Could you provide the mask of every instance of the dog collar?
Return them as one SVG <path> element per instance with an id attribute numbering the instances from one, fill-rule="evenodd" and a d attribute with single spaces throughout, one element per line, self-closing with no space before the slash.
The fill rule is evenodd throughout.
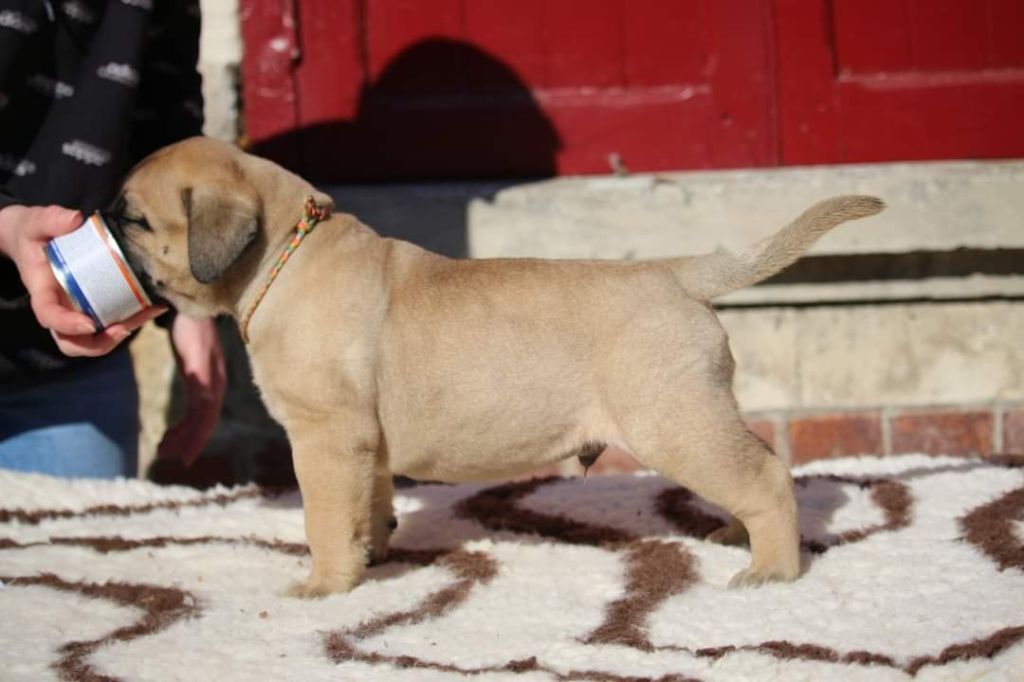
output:
<path id="1" fill-rule="evenodd" d="M 271 269 L 254 300 L 247 309 L 240 323 L 241 337 L 245 343 L 249 344 L 248 327 L 251 317 L 285 264 L 304 239 L 314 228 L 317 224 L 327 219 L 330 214 L 330 207 L 317 205 L 313 197 L 309 196 L 305 202 L 302 214 L 295 228 L 295 232 Z"/>

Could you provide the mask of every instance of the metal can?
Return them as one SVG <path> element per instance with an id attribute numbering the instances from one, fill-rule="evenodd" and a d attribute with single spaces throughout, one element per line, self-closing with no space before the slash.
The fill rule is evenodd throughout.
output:
<path id="1" fill-rule="evenodd" d="M 46 253 L 55 276 L 69 297 L 74 307 L 91 318 L 98 331 L 123 320 L 152 305 L 151 300 L 126 260 L 122 251 L 100 214 L 96 212 L 74 231 L 51 240 L 46 247 Z"/>

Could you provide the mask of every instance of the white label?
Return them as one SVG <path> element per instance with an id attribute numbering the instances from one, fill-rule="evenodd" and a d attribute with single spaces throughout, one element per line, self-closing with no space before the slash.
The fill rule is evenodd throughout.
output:
<path id="1" fill-rule="evenodd" d="M 107 229 L 93 216 L 77 230 L 52 240 L 61 253 L 70 271 L 104 328 L 123 320 L 140 311 L 143 307 L 132 287 L 102 234 Z M 127 269 L 127 265 L 122 261 L 120 265 Z"/>

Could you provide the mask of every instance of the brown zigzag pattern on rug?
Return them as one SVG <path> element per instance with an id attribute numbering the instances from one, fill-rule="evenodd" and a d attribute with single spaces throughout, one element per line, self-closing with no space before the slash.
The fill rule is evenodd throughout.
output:
<path id="1" fill-rule="evenodd" d="M 648 617 L 661 602 L 673 595 L 679 593 L 697 581 L 698 577 L 693 557 L 682 545 L 656 541 L 636 541 L 625 547 L 627 571 L 626 576 L 625 596 L 606 606 L 604 622 L 581 641 L 590 644 L 619 644 L 647 651 L 654 650 L 646 635 Z M 673 566 L 675 570 L 667 571 L 664 566 Z"/>
<path id="2" fill-rule="evenodd" d="M 795 481 L 797 485 L 805 485 L 815 479 L 857 485 L 863 489 L 870 489 L 873 501 L 883 512 L 886 521 L 865 528 L 846 531 L 840 534 L 833 540 L 826 543 L 803 540 L 802 545 L 813 553 L 820 554 L 835 546 L 859 542 L 879 532 L 894 531 L 910 526 L 912 518 L 911 512 L 912 498 L 909 488 L 901 482 L 889 479 L 857 479 L 832 475 L 797 477 Z"/>
<path id="3" fill-rule="evenodd" d="M 501 665 L 467 668 L 448 663 L 424 660 L 415 656 L 403 655 L 388 656 L 381 653 L 362 651 L 352 642 L 379 634 L 388 627 L 419 622 L 441 616 L 455 609 L 468 599 L 474 586 L 488 583 L 496 574 L 498 568 L 494 560 L 479 552 L 455 550 L 440 557 L 437 563 L 449 569 L 456 577 L 455 582 L 428 595 L 412 609 L 385 615 L 348 629 L 331 632 L 324 636 L 324 645 L 328 656 L 337 663 L 355 661 L 371 664 L 388 664 L 403 668 L 424 669 L 470 676 L 495 672 L 546 672 L 561 680 L 593 680 L 597 682 L 699 682 L 693 678 L 680 675 L 666 675 L 655 678 L 636 676 L 622 676 L 600 671 L 574 671 L 561 672 L 541 665 L 535 657 L 507 662 Z"/>
<path id="4" fill-rule="evenodd" d="M 604 622 L 582 640 L 587 643 L 603 643 L 622 644 L 645 650 L 652 649 L 645 634 L 647 617 L 665 599 L 682 591 L 698 579 L 694 559 L 682 544 L 651 540 L 638 540 L 623 530 L 581 522 L 559 515 L 541 513 L 519 507 L 518 502 L 541 487 L 564 481 L 556 476 L 491 486 L 462 501 L 455 509 L 459 515 L 475 521 L 490 530 L 533 534 L 567 543 L 594 546 L 626 554 L 627 574 L 626 595 L 607 606 Z M 676 572 L 663 570 L 666 565 L 677 566 Z"/>
<path id="5" fill-rule="evenodd" d="M 1013 528 L 1013 521 L 1024 521 L 1024 488 L 1018 488 L 995 500 L 974 510 L 960 520 L 960 524 L 965 533 L 964 539 L 971 543 L 988 556 L 1003 570 L 1013 568 L 1024 570 L 1024 543 Z"/>
<path id="6" fill-rule="evenodd" d="M 183 619 L 197 616 L 201 611 L 194 596 L 180 589 L 153 585 L 112 582 L 102 584 L 66 581 L 53 574 L 46 573 L 36 576 L 0 576 L 0 580 L 10 588 L 21 586 L 41 586 L 65 592 L 75 592 L 87 597 L 107 600 L 123 606 L 143 609 L 145 613 L 139 620 L 130 625 L 118 628 L 98 639 L 70 642 L 60 647 L 61 658 L 52 665 L 62 679 L 78 682 L 115 682 L 113 678 L 97 673 L 86 661 L 87 657 L 102 646 L 115 641 L 129 641 L 156 633 Z"/>
<path id="7" fill-rule="evenodd" d="M 975 639 L 968 642 L 951 645 L 935 656 L 925 656 L 915 659 L 903 669 L 912 675 L 916 675 L 921 668 L 938 663 L 943 664 L 958 660 L 968 660 L 974 658 L 991 658 L 1024 638 L 1024 626 L 1001 629 L 987 637 Z"/>
<path id="8" fill-rule="evenodd" d="M 1024 468 L 1024 454 L 1000 454 L 998 455 L 993 455 L 986 458 L 986 461 L 1008 468 Z"/>
<path id="9" fill-rule="evenodd" d="M 457 515 L 476 522 L 489 530 L 529 534 L 556 539 L 564 543 L 603 547 L 613 547 L 636 539 L 631 534 L 611 527 L 594 525 L 570 519 L 560 515 L 545 514 L 518 507 L 518 502 L 541 487 L 566 480 L 558 477 L 546 477 L 500 484 L 487 488 L 461 501 L 455 509 Z"/>
<path id="10" fill-rule="evenodd" d="M 803 540 L 802 547 L 813 553 L 820 554 L 835 546 L 861 541 L 878 532 L 899 530 L 910 525 L 912 498 L 906 484 L 888 479 L 861 479 L 832 475 L 801 476 L 794 479 L 795 484 L 804 486 L 815 480 L 824 480 L 871 489 L 873 502 L 883 511 L 885 522 L 865 528 L 847 531 L 828 542 Z M 693 506 L 693 494 L 685 488 L 669 488 L 658 495 L 656 507 L 659 513 L 677 529 L 687 535 L 701 539 L 725 524 L 722 520 Z"/>
<path id="11" fill-rule="evenodd" d="M 589 643 L 616 643 L 647 651 L 654 649 L 645 634 L 647 617 L 666 599 L 680 592 L 697 579 L 694 559 L 682 545 L 653 541 L 626 540 L 631 537 L 622 530 L 579 522 L 565 517 L 522 509 L 516 503 L 543 486 L 556 483 L 563 479 L 549 477 L 508 483 L 488 488 L 462 501 L 457 509 L 461 516 L 474 520 L 490 530 L 535 534 L 573 544 L 590 545 L 627 552 L 627 574 L 626 595 L 607 606 L 605 621 L 582 641 Z M 886 521 L 867 528 L 847 531 L 828 544 L 808 540 L 803 545 L 814 553 L 822 553 L 835 546 L 860 541 L 878 532 L 897 530 L 910 524 L 911 494 L 903 483 L 886 479 L 863 480 L 836 476 L 816 476 L 797 479 L 804 484 L 815 478 L 872 489 L 872 500 L 882 509 Z M 720 519 L 704 512 L 692 505 L 693 495 L 688 489 L 668 488 L 656 497 L 656 510 L 675 527 L 688 535 L 702 538 L 724 524 Z M 677 572 L 663 571 L 665 565 L 679 566 Z"/>
<path id="12" fill-rule="evenodd" d="M 1024 568 L 1024 545 L 1016 537 L 1011 524 L 1014 519 L 1024 519 L 1024 487 L 977 509 L 962 520 L 969 541 L 976 545 L 1004 569 L 1010 567 Z M 805 485 L 815 479 L 855 485 L 871 489 L 873 501 L 884 511 L 885 522 L 864 528 L 841 533 L 832 543 L 804 541 L 803 546 L 815 553 L 822 553 L 835 546 L 861 541 L 879 532 L 899 530 L 910 525 L 912 500 L 909 488 L 903 483 L 890 479 L 865 479 L 832 475 L 796 477 L 796 485 Z M 729 652 L 739 650 L 755 651 L 786 659 L 795 658 L 840 663 L 877 664 L 895 668 L 902 667 L 889 656 L 865 651 L 840 652 L 828 647 L 771 640 L 757 645 L 739 647 L 728 646 L 690 651 L 677 647 L 657 647 L 668 650 L 687 651 L 702 657 L 719 658 Z M 925 665 L 979 657 L 991 657 L 1024 638 L 1024 627 L 1001 629 L 991 636 L 949 646 L 937 655 L 916 658 L 902 669 L 914 676 Z M 676 527 L 691 534 L 706 533 L 721 525 L 721 521 L 690 506 L 692 494 L 683 489 L 668 489 L 659 498 L 659 511 L 673 522 Z M 1012 468 L 1024 467 L 1024 458 L 1015 456 L 1001 456 L 990 459 L 993 463 Z M 687 514 L 677 523 L 674 517 L 685 508 Z"/>
<path id="13" fill-rule="evenodd" d="M 693 505 L 694 497 L 693 493 L 686 488 L 672 487 L 664 490 L 656 498 L 655 507 L 657 512 L 664 518 L 669 521 L 674 528 L 688 536 L 702 539 L 712 532 L 725 525 L 721 519 L 705 512 Z"/>
<path id="14" fill-rule="evenodd" d="M 497 573 L 498 565 L 493 559 L 482 553 L 457 550 L 447 552 L 428 550 L 414 554 L 410 552 L 402 553 L 392 559 L 422 565 L 436 564 L 445 567 L 457 577 L 455 582 L 427 596 L 416 608 L 409 611 L 393 613 L 370 620 L 348 631 L 331 633 L 324 637 L 329 657 L 337 661 L 341 651 L 356 651 L 347 643 L 347 637 L 362 639 L 375 635 L 390 627 L 417 623 L 430 618 L 437 618 L 464 602 L 475 585 L 488 583 Z"/>
<path id="15" fill-rule="evenodd" d="M 999 629 L 989 636 L 951 645 L 937 655 L 916 657 L 903 667 L 890 656 L 861 650 L 848 652 L 840 652 L 833 648 L 814 644 L 799 644 L 786 641 L 769 641 L 754 645 L 728 646 L 691 650 L 683 647 L 667 646 L 656 647 L 656 650 L 678 651 L 693 654 L 700 657 L 715 659 L 736 651 L 750 651 L 769 655 L 781 659 L 798 659 L 802 660 L 865 665 L 879 665 L 904 671 L 911 675 L 915 675 L 926 666 L 976 658 L 991 658 L 1024 638 L 1024 626 Z"/>
<path id="16" fill-rule="evenodd" d="M 238 501 L 258 497 L 272 497 L 279 494 L 280 490 L 264 488 L 248 488 L 234 493 L 203 497 L 195 500 L 175 501 L 167 501 L 138 505 L 120 505 L 110 504 L 93 506 L 79 511 L 64 509 L 42 509 L 34 510 L 12 509 L 0 509 L 0 523 L 8 523 L 14 521 L 34 526 L 46 520 L 66 519 L 95 516 L 124 516 L 147 513 L 157 510 L 173 510 L 183 508 L 196 508 L 208 506 L 227 506 Z"/>
<path id="17" fill-rule="evenodd" d="M 66 654 L 53 666 L 64 680 L 94 682 L 117 682 L 115 678 L 96 673 L 84 660 L 101 646 L 114 641 L 125 641 L 156 633 L 182 618 L 198 616 L 201 611 L 195 598 L 185 591 L 157 586 L 110 583 L 102 585 L 65 581 L 51 573 L 38 576 L 0 577 L 8 587 L 35 585 L 65 591 L 74 591 L 88 597 L 105 599 L 121 605 L 143 607 L 147 614 L 136 623 L 94 640 L 69 643 L 60 648 Z M 489 581 L 497 571 L 495 561 L 480 553 L 434 549 L 416 550 L 394 549 L 387 563 L 406 563 L 423 566 L 437 563 L 452 570 L 458 578 L 457 582 L 430 595 L 413 611 L 388 615 L 360 625 L 353 634 L 358 638 L 365 638 L 392 626 L 436 617 L 465 601 L 473 584 Z M 128 551 L 139 548 L 211 543 L 253 545 L 291 555 L 309 553 L 305 545 L 280 542 L 253 542 L 249 539 L 205 536 L 200 538 L 149 538 L 141 541 L 107 537 L 95 538 L 51 538 L 52 543 L 87 547 L 102 553 Z M 347 643 L 340 639 L 344 633 L 333 633 L 326 636 L 330 656 L 331 644 L 342 649 Z M 5 548 L 26 548 L 49 543 L 9 543 Z M 369 660 L 366 654 L 356 660 Z"/>
<path id="18" fill-rule="evenodd" d="M 755 645 L 736 646 L 732 645 L 698 649 L 694 651 L 680 647 L 667 646 L 657 647 L 661 650 L 683 651 L 705 658 L 717 659 L 729 653 L 737 651 L 749 651 L 767 654 L 779 659 L 794 659 L 835 663 L 852 663 L 864 665 L 882 665 L 898 669 L 898 663 L 889 656 L 863 651 L 841 653 L 832 648 L 813 644 L 797 644 L 786 641 L 768 641 Z"/>
<path id="19" fill-rule="evenodd" d="M 861 650 L 842 653 L 830 647 L 784 641 L 771 641 L 749 646 L 727 646 L 694 650 L 683 647 L 650 645 L 644 625 L 649 614 L 664 600 L 697 580 L 692 558 L 681 545 L 671 545 L 681 551 L 668 560 L 679 563 L 681 577 L 678 582 L 665 579 L 664 571 L 650 570 L 643 553 L 632 553 L 628 559 L 626 596 L 607 605 L 604 623 L 582 641 L 589 643 L 614 643 L 646 651 L 661 650 L 686 652 L 702 657 L 718 658 L 734 650 L 755 651 L 779 658 L 885 666 L 904 670 L 914 676 L 925 665 L 979 657 L 991 657 L 1024 638 L 1024 627 L 1003 629 L 987 637 L 949 646 L 936 656 L 919 657 L 904 667 L 887 655 Z M 475 520 L 491 530 L 531 533 L 573 544 L 590 544 L 613 550 L 629 549 L 643 543 L 624 541 L 625 533 L 616 529 L 585 524 L 557 515 L 547 515 L 519 508 L 516 503 L 542 486 L 557 482 L 557 477 L 504 484 L 485 489 L 465 500 L 457 507 L 460 515 Z M 833 475 L 797 477 L 796 482 L 805 485 L 814 478 L 871 489 L 873 501 L 882 509 L 886 521 L 866 528 L 844 532 L 830 543 L 804 542 L 811 552 L 822 553 L 833 547 L 861 541 L 879 532 L 900 530 L 911 523 L 912 496 L 908 487 L 900 481 L 884 478 L 858 478 Z M 720 520 L 692 506 L 692 493 L 682 488 L 671 488 L 658 495 L 656 509 L 684 533 L 702 536 L 723 524 Z M 1018 457 L 993 458 L 993 464 L 1014 468 L 1022 466 Z M 649 566 L 665 566 L 664 561 Z"/>
<path id="20" fill-rule="evenodd" d="M 248 545 L 295 556 L 304 556 L 309 554 L 308 546 L 303 543 L 289 543 L 278 540 L 268 540 L 252 537 L 239 538 L 219 536 L 179 537 L 167 536 L 157 536 L 129 539 L 118 536 L 79 536 L 71 537 L 51 536 L 45 541 L 19 543 L 7 538 L 0 538 L 0 549 L 23 549 L 40 546 L 51 545 L 87 547 L 101 554 L 129 551 L 142 548 L 160 548 L 172 545 L 179 546 L 213 544 Z"/>
<path id="21" fill-rule="evenodd" d="M 752 651 L 784 659 L 885 666 L 915 675 L 926 666 L 995 655 L 1024 639 L 1024 625 L 1004 628 L 986 636 L 947 646 L 939 654 L 920 656 L 903 665 L 888 655 L 861 650 L 845 652 L 817 644 L 771 641 L 751 645 L 710 647 L 694 650 L 670 645 L 653 646 L 646 636 L 647 618 L 662 601 L 695 583 L 699 576 L 693 558 L 681 543 L 637 538 L 627 531 L 518 507 L 520 501 L 541 487 L 562 480 L 549 478 L 503 484 L 484 489 L 456 504 L 456 513 L 491 530 L 537 535 L 563 543 L 594 546 L 623 555 L 626 576 L 623 597 L 607 604 L 603 624 L 580 640 L 592 644 L 617 644 L 645 651 L 677 651 L 715 660 L 735 651 Z M 455 581 L 425 596 L 413 609 L 381 615 L 352 628 L 326 633 L 323 641 L 326 653 L 335 663 L 349 660 L 435 670 L 470 676 L 488 672 L 546 672 L 562 680 L 584 680 L 677 682 L 691 678 L 675 675 L 652 678 L 619 676 L 600 671 L 554 671 L 533 657 L 488 667 L 468 668 L 401 655 L 389 656 L 359 649 L 355 642 L 384 633 L 388 628 L 436 619 L 450 613 L 471 597 L 474 588 L 492 581 L 499 568 L 494 559 L 480 552 L 444 549 L 407 550 L 395 548 L 388 562 L 443 566 L 453 574 Z M 116 583 L 101 585 L 66 581 L 52 574 L 29 577 L 2 577 L 8 586 L 39 585 L 146 609 L 143 619 L 95 640 L 70 643 L 61 648 L 62 657 L 55 665 L 63 679 L 105 680 L 86 663 L 87 656 L 109 641 L 133 639 L 157 632 L 174 622 L 200 613 L 191 594 L 174 588 Z M 1024 549 L 1011 524 L 1024 516 L 1024 489 L 1017 489 L 971 511 L 961 519 L 965 540 L 973 544 L 1002 569 L 1024 568 Z M 52 537 L 48 543 L 23 543 L 0 537 L 0 549 L 24 548 L 47 544 L 84 546 L 102 553 L 187 544 L 218 543 L 251 545 L 291 555 L 306 555 L 306 545 L 272 540 L 210 536 L 188 538 L 159 536 L 141 539 L 110 537 Z M 897 530 L 910 524 L 912 497 L 906 484 L 887 478 L 863 479 L 831 475 L 810 477 L 870 488 L 873 501 L 884 513 L 884 522 L 838 535 L 834 541 L 806 545 L 813 551 L 822 551 L 885 531 Z M 266 494 L 258 489 L 182 502 L 163 502 L 145 505 L 101 505 L 77 512 L 65 510 L 0 510 L 0 522 L 18 521 L 34 525 L 43 520 L 95 515 L 126 516 L 160 509 L 229 504 L 235 501 Z M 703 535 L 707 526 L 722 522 L 692 506 L 687 491 L 665 490 L 656 502 L 660 514 L 685 533 Z M 990 458 L 989 463 L 1010 468 L 1024 467 L 1024 457 Z M 675 571 L 662 570 L 666 564 L 678 567 Z"/>
<path id="22" fill-rule="evenodd" d="M 501 667 L 467 670 L 406 656 L 392 657 L 359 651 L 349 639 L 359 640 L 378 634 L 390 627 L 436 618 L 457 607 L 467 599 L 474 584 L 486 584 L 497 573 L 497 566 L 492 559 L 480 553 L 437 549 L 411 550 L 397 548 L 392 550 L 386 563 L 406 563 L 421 566 L 436 564 L 449 568 L 456 576 L 456 582 L 429 595 L 413 610 L 384 615 L 350 630 L 325 634 L 325 645 L 329 656 L 336 662 L 355 660 L 368 663 L 389 663 L 403 667 L 418 667 L 469 674 L 502 671 L 545 670 L 533 660 L 511 662 Z M 635 541 L 624 546 L 628 556 L 628 596 L 610 607 L 611 618 L 586 639 L 591 643 L 619 643 L 652 650 L 642 632 L 643 622 L 647 615 L 660 601 L 681 590 L 696 579 L 691 557 L 681 552 L 681 546 L 655 541 Z M 101 553 L 130 551 L 141 548 L 158 548 L 173 545 L 226 544 L 251 545 L 290 555 L 303 555 L 309 552 L 305 545 L 247 538 L 214 537 L 178 538 L 162 536 L 139 540 L 116 537 L 51 537 L 47 542 L 19 543 L 8 541 L 0 546 L 7 548 L 26 548 L 48 544 L 87 547 Z M 674 682 L 692 678 L 678 677 L 649 678 L 616 676 L 596 671 L 579 671 L 571 674 L 560 675 L 560 679 L 602 679 L 611 682 L 656 680 L 660 682 Z M 675 573 L 660 570 L 666 562 L 679 563 L 685 569 Z M 96 645 L 84 653 L 83 657 L 105 642 L 98 639 Z M 87 676 L 69 679 L 92 679 Z M 35 578 L 19 579 L 23 583 Z"/>

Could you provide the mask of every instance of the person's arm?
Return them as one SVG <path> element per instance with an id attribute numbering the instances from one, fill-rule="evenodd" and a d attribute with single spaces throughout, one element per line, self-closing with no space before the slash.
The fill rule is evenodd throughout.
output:
<path id="1" fill-rule="evenodd" d="M 13 198 L 6 194 L 0 200 L 6 201 L 0 208 L 0 254 L 12 260 L 29 295 L 31 308 L 39 324 L 51 332 L 59 349 L 68 356 L 96 356 L 108 353 L 131 334 L 133 330 L 164 312 L 165 308 L 155 306 L 142 311 L 128 319 L 97 333 L 89 317 L 73 309 L 52 272 L 44 250 L 46 242 L 55 237 L 71 232 L 83 222 L 80 212 L 58 206 L 32 207 L 12 203 Z"/>
<path id="2" fill-rule="evenodd" d="M 183 380 L 185 395 L 185 412 L 179 421 L 168 429 L 158 447 L 158 456 L 165 458 L 180 458 L 187 467 L 198 457 L 208 441 L 218 421 L 227 384 L 225 359 L 214 320 L 193 318 L 179 313 L 172 323 L 170 332 L 177 366 Z"/>

